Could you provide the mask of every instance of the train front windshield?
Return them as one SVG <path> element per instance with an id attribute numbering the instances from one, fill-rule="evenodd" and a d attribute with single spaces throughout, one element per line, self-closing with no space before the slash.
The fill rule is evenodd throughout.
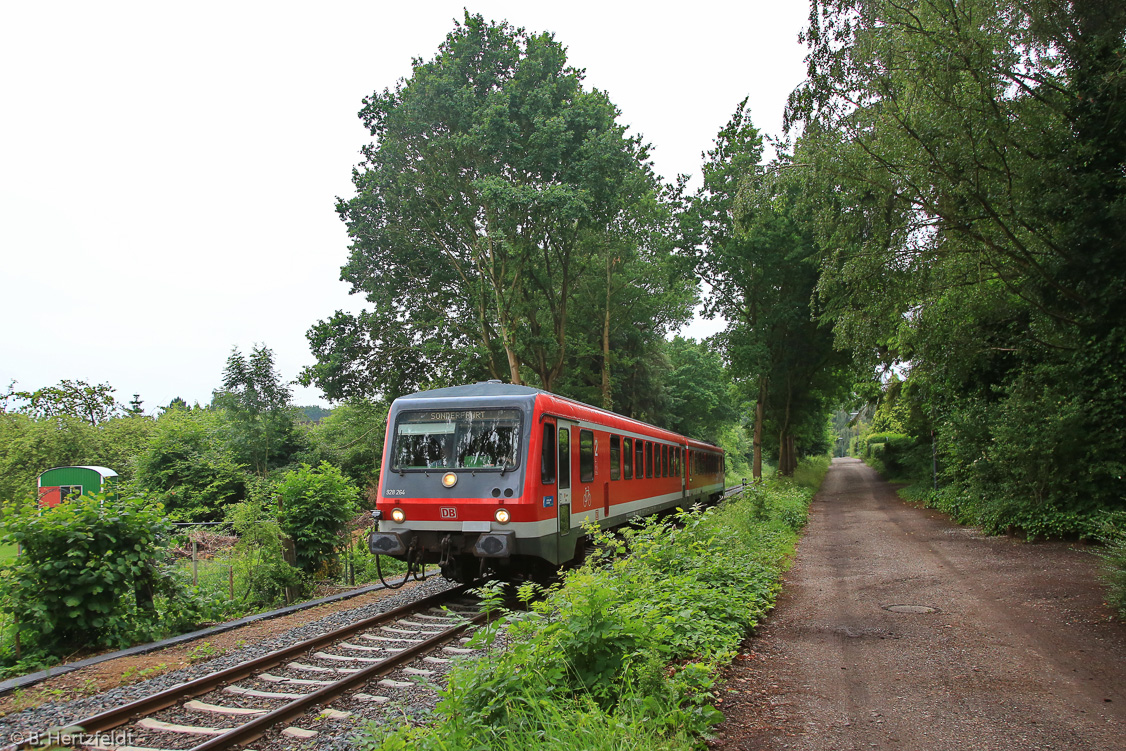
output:
<path id="1" fill-rule="evenodd" d="M 392 470 L 493 469 L 510 469 L 516 468 L 520 438 L 521 412 L 515 409 L 488 409 L 445 411 L 404 412 L 397 416 L 392 454 Z"/>

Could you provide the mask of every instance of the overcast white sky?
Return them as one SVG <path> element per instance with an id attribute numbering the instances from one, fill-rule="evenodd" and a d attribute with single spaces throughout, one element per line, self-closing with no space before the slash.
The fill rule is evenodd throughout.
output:
<path id="1" fill-rule="evenodd" d="M 335 197 L 352 195 L 351 171 L 368 136 L 356 116 L 364 96 L 409 75 L 411 57 L 431 58 L 463 9 L 535 31 L 550 31 L 568 48 L 570 64 L 587 70 L 586 85 L 608 91 L 627 124 L 653 144 L 656 167 L 668 179 L 681 172 L 698 175 L 701 155 L 745 95 L 759 129 L 778 134 L 786 96 L 804 76 L 803 49 L 796 40 L 809 11 L 803 0 L 655 4 L 599 2 L 221 2 L 7 2 L 0 12 L 0 389 L 13 379 L 29 391 L 67 378 L 110 383 L 123 403 L 139 392 L 149 413 L 177 396 L 207 404 L 230 351 L 264 343 L 274 351 L 282 376 L 290 380 L 313 359 L 304 336 L 310 325 L 339 308 L 360 309 L 363 299 L 350 297 L 338 274 L 347 254 L 347 235 L 334 210 Z M 325 403 L 318 390 L 297 388 L 296 403 Z M 715 324 L 686 331 L 697 336 L 713 333 Z"/>

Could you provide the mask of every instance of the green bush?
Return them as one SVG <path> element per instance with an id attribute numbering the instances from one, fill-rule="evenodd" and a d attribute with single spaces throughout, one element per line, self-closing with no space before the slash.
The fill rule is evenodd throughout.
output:
<path id="1" fill-rule="evenodd" d="M 285 560 L 282 542 L 282 529 L 273 512 L 267 505 L 272 498 L 272 487 L 267 481 L 260 481 L 253 486 L 250 499 L 228 508 L 227 519 L 238 538 L 232 563 L 235 567 L 236 599 L 250 607 L 266 607 L 280 602 L 287 587 L 306 587 L 300 571 Z"/>
<path id="2" fill-rule="evenodd" d="M 1126 620 L 1126 512 L 1119 512 L 1107 520 L 1103 525 L 1100 536 L 1106 548 L 1100 554 L 1104 563 L 1104 579 L 1108 587 L 1107 603 L 1116 609 L 1120 618 Z"/>
<path id="3" fill-rule="evenodd" d="M 220 411 L 205 409 L 181 410 L 166 411 L 157 421 L 148 443 L 135 459 L 136 472 L 132 485 L 137 493 L 157 500 L 163 504 L 169 517 L 176 521 L 215 521 L 222 518 L 225 507 L 246 497 L 248 476 L 247 467 L 239 464 L 229 445 L 228 426 Z"/>
<path id="4" fill-rule="evenodd" d="M 22 545 L 22 555 L 3 565 L 5 608 L 16 617 L 25 643 L 57 654 L 69 650 L 93 647 L 119 647 L 161 632 L 166 616 L 157 612 L 157 597 L 162 597 L 174 606 L 165 610 L 174 614 L 173 620 L 192 619 L 191 605 L 176 585 L 165 557 L 169 529 L 160 505 L 149 506 L 139 498 L 112 499 L 103 495 L 87 495 L 45 510 L 30 506 L 6 514 L 1 543 Z"/>
<path id="5" fill-rule="evenodd" d="M 360 491 L 346 479 L 336 467 L 326 462 L 322 462 L 315 468 L 306 464 L 286 474 L 276 488 L 282 503 L 281 530 L 294 541 L 298 567 L 310 574 L 323 570 L 333 576 L 338 565 L 333 553 L 343 541 L 342 536 L 347 523 L 356 513 Z"/>
<path id="6" fill-rule="evenodd" d="M 506 649 L 458 664 L 450 674 L 432 725 L 389 730 L 371 727 L 358 743 L 364 749 L 446 749 L 581 748 L 586 749 L 687 748 L 723 717 L 712 705 L 718 670 L 772 605 L 814 491 L 787 480 L 774 480 L 714 509 L 682 511 L 673 522 L 646 520 L 615 535 L 593 531 L 599 551 L 584 566 L 569 573 L 526 612 L 502 611 L 502 617 L 474 638 L 485 645 L 503 628 L 507 637 Z M 483 592 L 488 609 L 498 608 L 496 591 Z M 588 732 L 595 723 L 602 723 L 603 733 Z M 608 557 L 629 550 L 627 557 Z"/>

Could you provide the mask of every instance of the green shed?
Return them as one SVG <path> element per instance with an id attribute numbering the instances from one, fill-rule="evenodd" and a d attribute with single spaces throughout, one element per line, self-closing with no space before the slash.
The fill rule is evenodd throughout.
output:
<path id="1" fill-rule="evenodd" d="M 49 469 L 40 474 L 38 480 L 38 497 L 40 507 L 54 507 L 65 499 L 82 495 L 111 491 L 116 483 L 118 473 L 111 469 L 98 466 L 68 466 Z"/>

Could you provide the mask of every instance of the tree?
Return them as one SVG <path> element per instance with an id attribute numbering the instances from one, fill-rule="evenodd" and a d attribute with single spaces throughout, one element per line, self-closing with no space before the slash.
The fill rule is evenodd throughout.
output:
<path id="1" fill-rule="evenodd" d="M 170 402 L 167 407 L 164 408 L 165 411 L 178 410 L 187 410 L 190 408 L 182 397 L 175 397 Z"/>
<path id="2" fill-rule="evenodd" d="M 300 457 L 304 463 L 316 465 L 325 460 L 340 469 L 352 484 L 367 491 L 371 499 L 377 491 L 381 466 L 389 405 L 384 402 L 352 400 L 336 407 L 317 424 L 309 429 L 307 437 L 310 449 Z"/>
<path id="3" fill-rule="evenodd" d="M 339 544 L 347 523 L 356 512 L 359 492 L 333 465 L 323 462 L 316 468 L 306 465 L 286 474 L 277 487 L 282 506 L 281 517 L 281 529 L 294 541 L 298 566 L 307 573 L 313 573 L 325 566 L 332 567 L 331 555 Z"/>
<path id="4" fill-rule="evenodd" d="M 318 384 L 330 399 L 398 394 L 424 384 L 438 384 L 480 374 L 520 384 L 530 377 L 550 391 L 565 372 L 575 336 L 572 309 L 578 289 L 591 277 L 613 277 L 623 244 L 631 247 L 647 229 L 634 225 L 661 220 L 650 206 L 664 199 L 648 162 L 648 149 L 616 122 L 619 112 L 603 91 L 583 89 L 583 72 L 567 66 L 565 50 L 550 34 L 533 34 L 466 13 L 430 62 L 414 61 L 412 77 L 366 99 L 360 115 L 376 142 L 364 148 L 364 161 L 353 173 L 357 196 L 337 203 L 352 240 L 351 255 L 341 274 L 355 293 L 363 293 L 372 307 L 357 315 L 340 312 L 310 329 L 309 338 L 319 362 L 303 374 L 303 382 Z M 612 281 L 603 292 L 613 298 Z"/>
<path id="5" fill-rule="evenodd" d="M 669 402 L 667 420 L 661 423 L 664 427 L 698 439 L 717 442 L 724 428 L 738 419 L 732 404 L 731 382 L 719 351 L 704 342 L 698 342 L 678 336 L 667 344 L 671 368 L 665 379 Z"/>
<path id="6" fill-rule="evenodd" d="M 221 411 L 213 409 L 174 409 L 166 412 L 157 419 L 148 443 L 135 459 L 134 492 L 152 502 L 162 503 L 170 518 L 182 521 L 216 521 L 222 518 L 225 507 L 246 497 L 249 468 L 238 461 L 228 437 L 228 427 Z"/>
<path id="7" fill-rule="evenodd" d="M 819 183 L 814 206 L 823 258 L 818 299 L 835 322 L 839 340 L 873 365 L 909 364 L 908 381 L 937 433 L 947 480 L 956 492 L 970 498 L 987 527 L 1083 531 L 1073 511 L 1120 506 L 1125 435 L 1118 417 L 1126 407 L 1126 330 L 1126 181 L 1126 76 L 1126 5 L 1089 0 L 1068 3 L 917 0 L 907 3 L 832 1 L 815 3 L 805 38 L 810 47 L 808 80 L 792 96 L 787 118 L 802 125 L 807 160 Z"/>
<path id="8" fill-rule="evenodd" d="M 295 417 L 290 407 L 291 392 L 275 369 L 272 350 L 263 345 L 256 345 L 252 350 L 250 357 L 245 359 L 236 347 L 227 361 L 223 376 L 223 388 L 215 393 L 213 403 L 225 411 L 232 423 L 232 439 L 237 454 L 262 477 L 271 468 L 285 463 L 298 447 L 294 429 Z"/>
<path id="9" fill-rule="evenodd" d="M 760 166 L 763 140 L 751 122 L 744 99 L 717 138 L 704 166 L 704 185 L 697 194 L 694 208 L 703 245 L 698 268 L 713 290 L 708 300 L 708 311 L 725 315 L 730 324 L 720 338 L 735 376 L 749 385 L 755 405 L 752 475 L 760 480 L 765 427 L 776 430 L 780 473 L 788 475 L 797 467 L 797 437 L 806 440 L 806 450 L 814 450 L 823 444 L 825 419 L 846 382 L 847 358 L 834 350 L 831 327 L 816 319 L 810 306 L 818 275 L 812 224 L 804 207 L 805 178 L 784 151 L 770 165 Z"/>
<path id="10" fill-rule="evenodd" d="M 45 418 L 63 416 L 70 416 L 85 420 L 94 426 L 122 413 L 123 409 L 113 396 L 115 389 L 107 383 L 92 385 L 82 380 L 73 381 L 64 379 L 55 386 L 44 387 L 32 392 L 17 392 L 10 387 L 4 401 L 15 399 L 25 402 L 16 410 L 36 418 Z"/>

